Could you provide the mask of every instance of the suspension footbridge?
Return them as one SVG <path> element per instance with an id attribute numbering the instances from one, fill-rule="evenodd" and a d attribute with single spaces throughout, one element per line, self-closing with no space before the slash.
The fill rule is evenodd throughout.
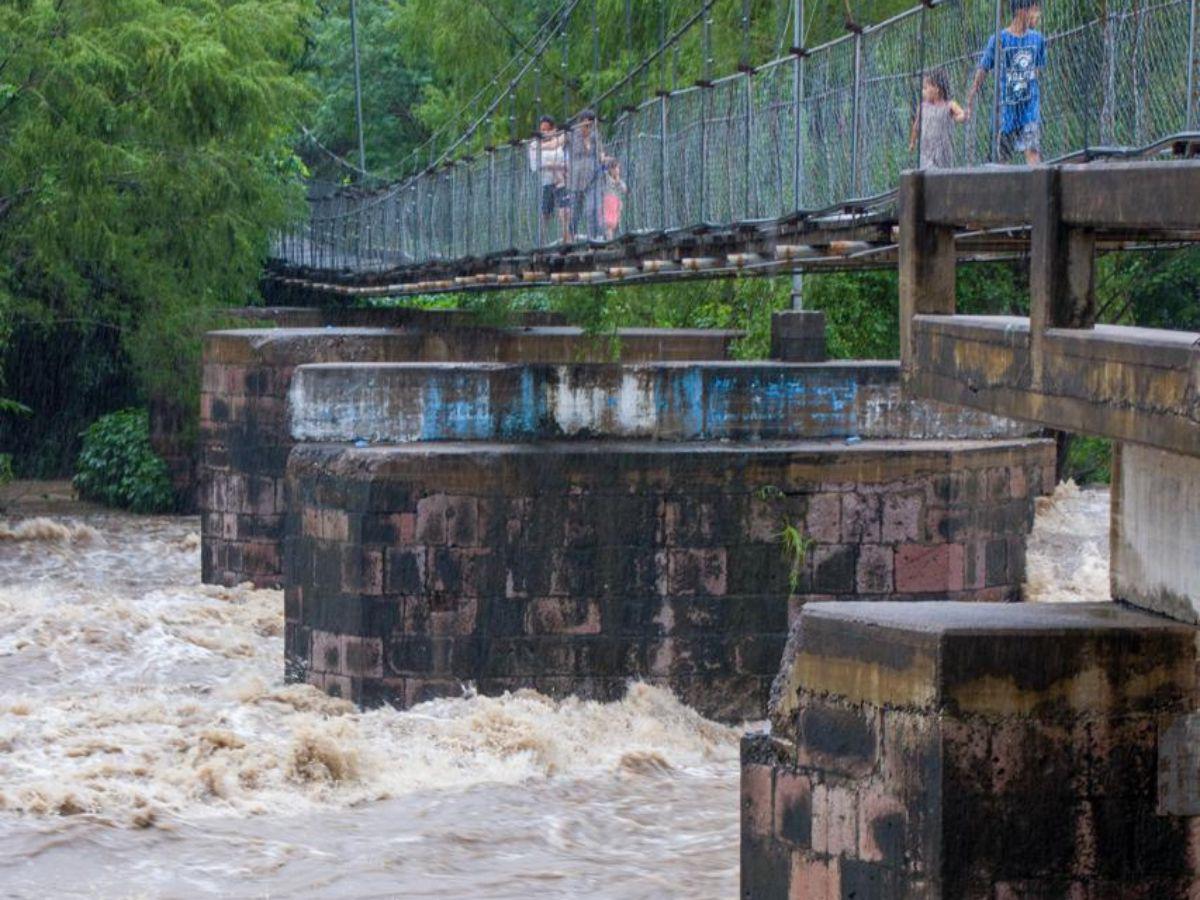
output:
<path id="1" fill-rule="evenodd" d="M 468 127 L 420 172 L 384 183 L 338 187 L 310 184 L 306 219 L 275 242 L 269 274 L 279 281 L 346 295 L 482 290 L 549 284 L 591 284 L 896 265 L 897 256 L 897 189 L 902 171 L 932 164 L 922 156 L 921 88 L 936 73 L 958 104 L 973 99 L 973 115 L 951 126 L 943 164 L 973 169 L 1012 161 L 1004 141 L 1008 54 L 998 53 L 989 65 L 986 48 L 1010 26 L 1010 0 L 933 0 L 873 26 L 849 24 L 846 35 L 818 47 L 804 48 L 801 3 L 795 3 L 794 46 L 774 59 L 720 76 L 708 71 L 694 84 L 631 102 L 634 84 L 687 34 L 700 33 L 708 61 L 714 0 L 699 1 L 696 12 L 615 85 L 593 99 L 597 177 L 608 179 L 616 162 L 622 209 L 609 228 L 579 230 L 546 194 L 545 162 L 557 145 L 517 133 L 511 108 L 509 140 L 480 143 L 482 130 L 528 79 L 539 78 L 548 54 L 589 0 L 568 0 L 512 64 L 517 73 L 490 98 L 480 93 Z M 1045 42 L 1037 73 L 1041 157 L 1052 161 L 1191 155 L 1200 146 L 1198 0 L 1044 0 L 1039 28 Z M 992 259 L 1026 251 L 1026 230 L 964 227 L 955 235 L 959 259 Z M 1110 233 L 1097 245 L 1100 251 L 1126 246 L 1135 236 Z"/>

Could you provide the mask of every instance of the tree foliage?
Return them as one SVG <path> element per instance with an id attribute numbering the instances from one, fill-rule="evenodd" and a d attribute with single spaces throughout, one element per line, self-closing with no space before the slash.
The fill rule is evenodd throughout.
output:
<path id="1" fill-rule="evenodd" d="M 196 379 L 197 340 L 214 308 L 253 297 L 271 233 L 302 210 L 302 188 L 291 172 L 291 142 L 311 93 L 298 69 L 313 8 L 307 0 L 18 0 L 0 4 L 0 347 L 10 351 L 12 328 L 32 329 L 48 341 L 106 331 L 118 336 L 116 349 L 135 366 L 140 390 L 183 394 Z M 38 418 L 55 414 L 40 396 L 24 396 Z M 5 355 L 5 369 L 30 362 Z"/>

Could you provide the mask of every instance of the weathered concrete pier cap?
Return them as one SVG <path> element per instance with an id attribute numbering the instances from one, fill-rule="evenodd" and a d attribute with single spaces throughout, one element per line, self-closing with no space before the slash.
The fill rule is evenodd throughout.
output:
<path id="1" fill-rule="evenodd" d="M 806 606 L 793 632 L 773 694 L 772 734 L 749 735 L 743 742 L 742 896 L 760 900 L 799 896 L 860 897 L 1188 897 L 1196 863 L 1191 820 L 1162 814 L 1157 772 L 1164 733 L 1174 718 L 1194 708 L 1196 651 L 1193 628 L 1105 603 L 1072 605 L 924 603 L 822 603 Z"/>
<path id="2" fill-rule="evenodd" d="M 212 332 L 204 338 L 199 473 L 199 505 L 202 516 L 202 577 L 207 584 L 247 581 L 274 586 L 282 585 L 281 544 L 286 503 L 282 489 L 287 456 L 293 446 L 287 414 L 287 396 L 295 368 L 306 363 L 416 361 L 514 361 L 573 362 L 610 360 L 616 351 L 626 361 L 725 359 L 739 332 L 653 329 L 621 330 L 613 339 L 585 334 L 581 329 L 558 326 L 487 328 L 460 322 L 462 314 L 412 311 L 392 314 L 404 327 L 259 328 Z M 356 322 L 364 311 L 346 318 Z"/>
<path id="3" fill-rule="evenodd" d="M 607 699 L 621 696 L 630 677 L 664 684 L 705 714 L 731 719 L 763 716 L 789 624 L 802 603 L 812 598 L 912 598 L 1017 599 L 1024 569 L 1024 539 L 1032 520 L 1033 497 L 1052 481 L 1051 444 L 1023 438 L 1014 423 L 931 404 L 900 402 L 897 364 L 658 364 L 633 365 L 319 365 L 297 369 L 291 394 L 291 421 L 298 444 L 288 463 L 292 519 L 287 550 L 288 673 L 362 703 L 410 704 L 433 696 L 459 694 L 467 682 L 488 693 L 521 687 Z"/>

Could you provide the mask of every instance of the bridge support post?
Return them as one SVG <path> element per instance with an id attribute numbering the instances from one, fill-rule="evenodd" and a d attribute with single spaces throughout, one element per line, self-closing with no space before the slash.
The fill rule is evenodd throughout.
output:
<path id="1" fill-rule="evenodd" d="M 772 314 L 771 331 L 771 359 L 787 362 L 824 362 L 826 358 L 826 322 L 824 311 L 792 309 L 776 311 Z"/>
<path id="2" fill-rule="evenodd" d="M 953 228 L 930 224 L 925 217 L 925 172 L 907 172 L 902 178 L 900 190 L 900 236 L 899 240 L 900 340 L 902 375 L 906 378 L 913 368 L 912 321 L 914 316 L 920 314 L 953 315 L 955 311 L 956 269 Z"/>
<path id="3" fill-rule="evenodd" d="M 1060 169 L 1044 168 L 1033 173 L 1030 290 L 1030 357 L 1033 389 L 1039 389 L 1043 381 L 1046 331 L 1053 328 L 1092 328 L 1095 320 L 1093 277 L 1094 238 L 1091 232 L 1067 226 L 1062 220 L 1062 194 Z"/>

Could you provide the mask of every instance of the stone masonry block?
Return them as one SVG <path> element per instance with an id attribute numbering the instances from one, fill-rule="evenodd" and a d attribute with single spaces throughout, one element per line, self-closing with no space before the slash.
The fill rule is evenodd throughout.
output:
<path id="1" fill-rule="evenodd" d="M 857 547 L 847 544 L 817 545 L 812 552 L 813 566 L 813 589 L 818 592 L 832 594 L 848 594 L 854 592 L 856 573 L 856 563 Z"/>
<path id="2" fill-rule="evenodd" d="M 790 888 L 786 895 L 791 900 L 840 900 L 845 896 L 842 891 L 839 867 L 839 860 L 805 853 L 797 853 L 792 856 L 789 876 Z"/>
<path id="3" fill-rule="evenodd" d="M 774 816 L 774 834 L 780 841 L 793 847 L 804 849 L 812 847 L 813 811 L 813 786 L 810 776 L 782 768 L 775 771 Z"/>
<path id="4" fill-rule="evenodd" d="M 820 493 L 811 497 L 805 519 L 805 528 L 806 536 L 819 543 L 838 543 L 841 539 L 842 497 L 836 493 Z"/>
<path id="5" fill-rule="evenodd" d="M 878 542 L 880 538 L 881 520 L 880 499 L 877 494 L 855 492 L 842 495 L 842 541 L 848 543 Z"/>
<path id="6" fill-rule="evenodd" d="M 447 543 L 446 511 L 449 505 L 449 498 L 443 494 L 436 494 L 421 499 L 417 502 L 416 517 L 416 540 L 427 545 L 438 545 Z"/>
<path id="7" fill-rule="evenodd" d="M 897 593 L 953 592 L 962 590 L 964 582 L 964 550 L 962 545 L 954 544 L 916 545 L 908 544 L 897 547 L 895 558 L 895 580 Z"/>
<path id="8" fill-rule="evenodd" d="M 859 551 L 856 574 L 856 589 L 858 594 L 890 594 L 894 591 L 893 562 L 894 551 L 890 546 L 874 544 L 863 544 Z"/>
<path id="9" fill-rule="evenodd" d="M 885 495 L 882 499 L 882 516 L 880 540 L 885 543 L 901 543 L 918 541 L 922 538 L 924 497 L 922 492 L 913 492 Z"/>
<path id="10" fill-rule="evenodd" d="M 809 862 L 836 861 L 840 890 L 864 897 L 1159 897 L 1181 900 L 1195 895 L 1198 881 L 1194 864 L 1195 830 L 1189 818 L 1162 814 L 1155 787 L 1164 724 L 1197 707 L 1197 649 L 1195 628 L 1108 604 L 808 603 L 796 623 L 773 691 L 771 751 L 761 738 L 743 745 L 743 762 L 770 766 L 775 780 L 774 838 L 743 844 L 743 881 L 763 878 L 783 851 L 794 860 L 787 885 L 763 896 L 803 895 L 814 888 Z M 811 852 L 783 829 L 785 797 L 800 797 L 811 784 Z"/>
<path id="11" fill-rule="evenodd" d="M 855 857 L 858 851 L 857 828 L 858 818 L 856 793 L 852 789 L 838 785 L 818 783 L 813 786 L 812 799 L 813 810 L 812 833 L 812 845 L 815 852 L 835 857 L 841 856 Z"/>
<path id="12" fill-rule="evenodd" d="M 772 832 L 774 816 L 773 810 L 774 780 L 773 770 L 770 766 L 759 764 L 751 764 L 743 769 L 741 783 L 741 799 L 743 832 L 754 837 L 769 837 Z"/>

